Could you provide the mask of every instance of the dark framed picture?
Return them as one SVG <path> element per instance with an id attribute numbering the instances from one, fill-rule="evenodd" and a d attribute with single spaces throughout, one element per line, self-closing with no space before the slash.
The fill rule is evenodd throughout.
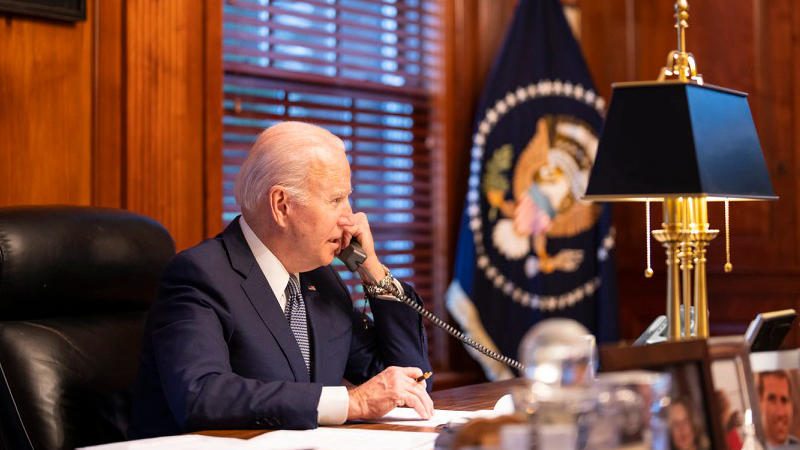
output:
<path id="1" fill-rule="evenodd" d="M 53 19 L 69 21 L 80 21 L 86 19 L 86 0 L 0 0 L 0 13 L 6 12 L 43 17 Z"/>
<path id="2" fill-rule="evenodd" d="M 670 443 L 671 449 L 690 450 L 706 450 L 726 448 L 721 426 L 717 419 L 719 415 L 714 393 L 708 348 L 705 340 L 688 340 L 675 342 L 667 342 L 643 346 L 605 346 L 600 349 L 601 372 L 610 372 L 640 369 L 668 373 L 672 376 L 672 383 L 668 413 Z"/>
<path id="3" fill-rule="evenodd" d="M 708 338 L 709 355 L 717 405 L 719 413 L 718 420 L 722 429 L 727 450 L 739 450 L 745 448 L 765 448 L 766 440 L 762 425 L 759 398 L 750 364 L 749 343 L 741 336 L 727 336 Z M 761 445 L 755 446 L 754 440 Z"/>

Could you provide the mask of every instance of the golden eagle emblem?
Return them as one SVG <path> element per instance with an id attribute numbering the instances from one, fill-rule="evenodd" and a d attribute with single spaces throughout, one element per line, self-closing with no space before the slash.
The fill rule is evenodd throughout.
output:
<path id="1" fill-rule="evenodd" d="M 585 254 L 579 249 L 563 249 L 551 256 L 547 251 L 547 238 L 561 238 L 574 236 L 593 227 L 601 212 L 602 207 L 581 200 L 587 186 L 589 173 L 595 157 L 598 139 L 588 124 L 573 117 L 548 115 L 537 120 L 535 133 L 520 155 L 513 169 L 513 178 L 510 183 L 507 173 L 512 167 L 513 147 L 509 143 L 496 150 L 486 165 L 483 177 L 483 192 L 491 208 L 488 215 L 490 221 L 496 221 L 492 234 L 493 243 L 499 252 L 510 261 L 529 256 L 524 265 L 526 273 L 530 278 L 540 272 L 547 273 L 557 271 L 574 272 L 583 260 Z M 508 198 L 510 189 L 514 199 Z"/>

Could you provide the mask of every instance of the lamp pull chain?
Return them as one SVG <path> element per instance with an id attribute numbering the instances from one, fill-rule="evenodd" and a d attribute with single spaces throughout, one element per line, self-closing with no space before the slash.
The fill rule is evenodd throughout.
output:
<path id="1" fill-rule="evenodd" d="M 726 258 L 726 262 L 724 266 L 724 272 L 728 273 L 732 272 L 732 265 L 730 259 L 730 237 L 729 228 L 730 230 L 729 221 L 729 200 L 730 199 L 726 198 L 724 204 L 724 210 L 725 232 Z"/>
<path id="2" fill-rule="evenodd" d="M 646 262 L 647 266 L 645 272 L 645 278 L 651 278 L 653 274 L 653 270 L 651 266 L 651 245 L 650 214 L 650 199 L 646 199 Z"/>

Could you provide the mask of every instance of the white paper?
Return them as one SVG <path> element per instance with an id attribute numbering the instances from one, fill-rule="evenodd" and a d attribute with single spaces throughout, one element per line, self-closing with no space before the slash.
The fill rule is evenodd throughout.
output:
<path id="1" fill-rule="evenodd" d="M 491 418 L 506 414 L 510 414 L 514 412 L 513 402 L 510 395 L 505 395 L 498 400 L 493 410 L 466 411 L 452 410 L 445 410 L 435 409 L 433 417 L 427 420 L 421 419 L 419 415 L 414 409 L 405 407 L 398 407 L 392 410 L 380 419 L 375 419 L 367 420 L 364 422 L 423 427 L 435 427 L 450 423 L 462 423 L 475 418 Z"/>
<path id="2" fill-rule="evenodd" d="M 515 408 L 512 396 L 511 394 L 506 394 L 499 399 L 496 403 L 494 407 L 494 412 L 498 415 L 509 415 L 515 413 Z"/>
<path id="3" fill-rule="evenodd" d="M 427 420 L 421 419 L 418 413 L 413 408 L 399 407 L 394 409 L 381 418 L 368 420 L 369 423 L 377 423 L 409 426 L 430 427 L 435 427 L 449 423 L 460 423 L 465 422 L 470 419 L 481 417 L 485 418 L 492 417 L 497 415 L 494 411 L 490 410 L 470 411 L 434 410 L 434 416 Z"/>
<path id="4" fill-rule="evenodd" d="M 343 428 L 326 428 L 322 427 L 314 430 L 297 431 L 291 430 L 280 430 L 258 436 L 247 441 L 247 450 L 297 450 L 304 449 L 327 450 L 374 450 L 378 447 L 382 450 L 433 450 L 437 433 L 375 430 Z"/>
<path id="5" fill-rule="evenodd" d="M 197 435 L 180 435 L 178 436 L 172 436 L 128 441 L 81 448 L 89 450 L 159 450 L 163 449 L 176 450 L 209 450 L 238 449 L 243 447 L 249 441 L 233 438 L 226 438 Z"/>

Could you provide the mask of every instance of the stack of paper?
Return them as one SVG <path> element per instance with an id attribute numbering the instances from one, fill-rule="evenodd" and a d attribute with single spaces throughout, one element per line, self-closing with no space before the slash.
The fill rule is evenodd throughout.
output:
<path id="1" fill-rule="evenodd" d="M 433 417 L 427 420 L 422 420 L 413 408 L 397 407 L 379 419 L 368 420 L 365 422 L 427 427 L 436 427 L 448 423 L 452 424 L 463 423 L 471 419 L 478 418 L 490 418 L 513 413 L 514 407 L 512 399 L 510 395 L 505 395 L 499 399 L 494 408 L 490 410 L 468 411 L 440 410 L 435 408 Z"/>
<path id="2" fill-rule="evenodd" d="M 365 422 L 374 423 L 392 424 L 409 426 L 430 427 L 435 427 L 450 423 L 462 423 L 474 418 L 482 417 L 487 418 L 494 417 L 498 415 L 495 411 L 491 410 L 468 411 L 434 410 L 434 416 L 427 420 L 421 419 L 418 413 L 413 408 L 399 407 L 394 409 L 381 418 L 368 420 Z"/>

